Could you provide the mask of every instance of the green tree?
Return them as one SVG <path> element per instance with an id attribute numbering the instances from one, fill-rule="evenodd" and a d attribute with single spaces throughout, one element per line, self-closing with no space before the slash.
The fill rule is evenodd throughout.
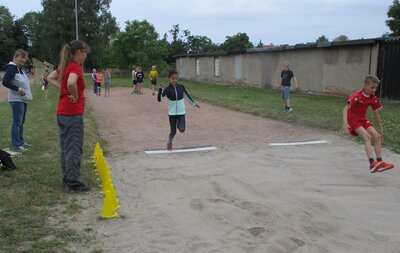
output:
<path id="1" fill-rule="evenodd" d="M 322 43 L 329 42 L 329 39 L 324 35 L 320 36 L 316 41 L 316 43 Z"/>
<path id="2" fill-rule="evenodd" d="M 39 22 L 41 14 L 40 12 L 27 12 L 23 17 L 16 21 L 20 24 L 28 45 L 31 49 L 36 47 L 39 42 L 38 35 L 40 32 L 40 24 Z"/>
<path id="3" fill-rule="evenodd" d="M 118 34 L 113 44 L 114 56 L 113 56 L 118 66 L 123 69 L 129 69 L 134 65 L 139 64 L 146 72 L 154 64 L 158 66 L 159 69 L 165 68 L 166 64 L 164 59 L 166 59 L 168 53 L 167 44 L 165 38 L 159 41 L 159 36 L 154 27 L 146 20 L 141 21 L 135 20 L 133 21 L 127 21 L 125 31 Z"/>
<path id="4" fill-rule="evenodd" d="M 236 35 L 232 36 L 226 36 L 226 38 L 225 42 L 220 45 L 220 49 L 224 51 L 231 51 L 238 50 L 242 50 L 254 47 L 252 43 L 249 40 L 249 38 L 247 34 L 245 33 L 237 33 Z"/>
<path id="5" fill-rule="evenodd" d="M 14 51 L 18 48 L 27 49 L 28 47 L 26 38 L 23 33 L 21 23 L 14 21 L 14 17 L 9 11 L 9 9 L 3 6 L 0 6 L 0 68 L 4 68 L 5 65 L 12 59 Z"/>
<path id="6" fill-rule="evenodd" d="M 13 17 L 7 8 L 3 6 L 0 6 L 0 53 L 1 51 L 0 58 L 0 67 L 3 68 L 5 64 L 7 64 L 10 59 L 11 59 L 13 51 L 14 51 L 16 44 L 15 40 L 12 38 L 13 30 Z"/>
<path id="7" fill-rule="evenodd" d="M 345 35 L 341 35 L 332 40 L 335 42 L 346 41 L 350 39 Z"/>
<path id="8" fill-rule="evenodd" d="M 187 30 L 183 30 L 182 33 L 178 23 L 175 26 L 174 24 L 171 30 L 169 30 L 169 34 L 171 35 L 172 39 L 171 43 L 169 43 L 168 52 L 167 62 L 170 64 L 175 62 L 174 56 L 179 55 L 184 55 L 188 53 L 188 50 L 186 40 L 187 36 L 191 33 Z"/>
<path id="9" fill-rule="evenodd" d="M 386 22 L 387 26 L 389 27 L 392 32 L 391 36 L 400 36 L 400 4 L 399 0 L 394 0 L 392 5 L 390 5 L 387 14 L 389 18 Z"/>
<path id="10" fill-rule="evenodd" d="M 205 36 L 189 35 L 187 38 L 186 49 L 187 47 L 187 53 L 196 54 L 209 53 L 217 50 L 218 46 L 213 43 L 211 39 Z"/>
<path id="11" fill-rule="evenodd" d="M 43 10 L 39 18 L 39 23 L 40 31 L 37 40 L 33 43 L 37 49 L 40 58 L 55 63 L 59 62 L 59 51 L 64 44 L 76 38 L 75 31 L 75 8 L 74 1 L 52 0 L 42 0 Z M 83 40 L 91 47 L 92 51 L 87 60 L 87 66 L 102 66 L 101 60 L 106 49 L 111 46 L 111 41 L 118 30 L 115 19 L 109 11 L 111 0 L 78 0 L 79 39 Z"/>

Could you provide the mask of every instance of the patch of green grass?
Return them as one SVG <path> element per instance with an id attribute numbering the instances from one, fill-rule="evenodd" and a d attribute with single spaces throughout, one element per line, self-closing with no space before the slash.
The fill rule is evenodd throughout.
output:
<path id="1" fill-rule="evenodd" d="M 59 133 L 55 114 L 58 98 L 58 90 L 50 88 L 49 99 L 45 100 L 39 85 L 34 85 L 32 88 L 34 99 L 28 106 L 28 110 L 24 127 L 24 136 L 27 142 L 34 145 L 20 157 L 12 158 L 19 169 L 11 171 L 0 170 L 0 252 L 74 252 L 69 250 L 69 245 L 83 245 L 93 237 L 84 231 L 75 231 L 67 227 L 68 219 L 64 219 L 65 225 L 58 225 L 50 224 L 49 217 L 64 216 L 63 212 L 54 213 L 54 210 L 65 209 L 68 216 L 76 214 L 83 209 L 76 201 L 73 194 L 65 192 L 61 186 L 61 174 L 59 162 Z M 85 130 L 84 153 L 81 172 L 85 181 L 89 186 L 96 187 L 96 177 L 91 162 L 91 158 L 95 143 L 99 139 L 96 123 L 89 110 L 85 115 Z M 10 136 L 11 122 L 11 111 L 8 102 L 0 102 L 0 129 L 0 148 L 8 148 L 11 144 Z"/>

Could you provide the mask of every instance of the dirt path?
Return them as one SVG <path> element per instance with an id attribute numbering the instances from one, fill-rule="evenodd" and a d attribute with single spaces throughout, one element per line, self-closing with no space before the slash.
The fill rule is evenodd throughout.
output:
<path id="1" fill-rule="evenodd" d="M 121 206 L 119 212 L 122 218 L 100 221 L 89 211 L 83 221 L 92 224 L 100 236 L 100 241 L 105 252 L 125 253 L 166 252 L 260 252 L 282 253 L 297 252 L 311 253 L 330 252 L 400 252 L 400 204 L 399 185 L 400 175 L 397 168 L 391 172 L 369 175 L 362 147 L 349 139 L 321 130 L 298 128 L 292 125 L 200 103 L 201 109 L 187 107 L 187 132 L 177 135 L 174 142 L 175 147 L 211 145 L 218 147 L 217 151 L 191 153 L 148 155 L 144 153 L 145 149 L 164 148 L 169 130 L 166 101 L 159 104 L 147 89 L 144 96 L 130 95 L 130 89 L 113 88 L 111 98 L 97 97 L 88 93 L 87 101 L 97 119 L 101 135 L 109 142 L 104 148 L 111 152 L 108 158 Z M 269 146 L 269 142 L 301 141 L 327 139 L 329 144 L 280 147 Z M 400 156 L 384 150 L 385 158 L 400 165 Z"/>

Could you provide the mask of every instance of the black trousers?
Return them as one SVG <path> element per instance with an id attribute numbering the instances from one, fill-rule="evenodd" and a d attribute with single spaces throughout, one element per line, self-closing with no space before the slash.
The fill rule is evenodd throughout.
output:
<path id="1" fill-rule="evenodd" d="M 170 128 L 170 132 L 169 136 L 168 143 L 172 143 L 174 137 L 176 133 L 176 129 L 178 128 L 178 129 L 182 134 L 185 130 L 185 115 L 169 115 Z"/>

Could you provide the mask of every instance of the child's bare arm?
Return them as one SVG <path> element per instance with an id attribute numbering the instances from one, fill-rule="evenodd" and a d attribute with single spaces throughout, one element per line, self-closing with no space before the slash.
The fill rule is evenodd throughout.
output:
<path id="1" fill-rule="evenodd" d="M 294 83 L 295 85 L 295 89 L 298 89 L 298 84 L 296 76 L 293 76 Z"/>
<path id="2" fill-rule="evenodd" d="M 383 138 L 384 134 L 383 127 L 381 120 L 381 118 L 378 110 L 375 110 L 374 113 L 374 119 L 375 121 L 378 125 L 378 131 L 381 135 L 382 141 L 383 144 Z"/>
<path id="3" fill-rule="evenodd" d="M 349 134 L 349 127 L 347 119 L 347 115 L 349 107 L 348 103 L 344 108 L 343 111 L 343 124 L 342 129 L 343 133 L 348 134 Z"/>
<path id="4" fill-rule="evenodd" d="M 48 76 L 47 79 L 48 80 L 50 84 L 52 84 L 57 87 L 60 88 L 61 86 L 59 80 L 59 76 L 56 71 L 51 72 Z"/>

